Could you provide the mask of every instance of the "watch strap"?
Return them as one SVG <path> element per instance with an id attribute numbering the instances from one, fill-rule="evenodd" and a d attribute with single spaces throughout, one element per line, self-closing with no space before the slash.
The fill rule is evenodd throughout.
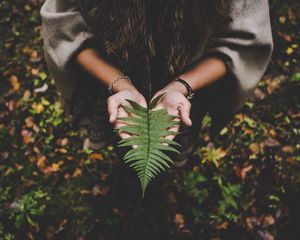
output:
<path id="1" fill-rule="evenodd" d="M 189 100 L 194 96 L 194 92 L 192 88 L 186 81 L 179 77 L 178 77 L 173 81 L 178 81 L 182 83 L 186 88 L 188 92 L 188 95 L 185 97 Z"/>

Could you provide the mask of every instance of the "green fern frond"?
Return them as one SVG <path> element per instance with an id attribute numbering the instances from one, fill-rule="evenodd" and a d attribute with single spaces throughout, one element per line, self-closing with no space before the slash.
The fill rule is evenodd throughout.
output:
<path id="1" fill-rule="evenodd" d="M 132 107 L 123 106 L 124 110 L 130 114 L 130 117 L 124 117 L 118 118 L 126 123 L 126 125 L 114 129 L 116 130 L 128 133 L 132 136 L 131 137 L 118 141 L 118 147 L 137 146 L 136 148 L 132 148 L 125 154 L 124 159 L 125 163 L 129 164 L 130 167 L 134 169 L 137 174 L 141 184 L 142 190 L 142 198 L 144 196 L 146 189 L 150 181 L 156 176 L 170 167 L 173 162 L 171 158 L 164 152 L 167 151 L 179 153 L 179 151 L 173 146 L 181 146 L 180 144 L 172 140 L 164 138 L 169 135 L 176 135 L 181 132 L 169 131 L 168 128 L 179 124 L 179 122 L 175 120 L 177 116 L 169 115 L 166 109 L 153 110 L 154 108 L 165 93 L 163 93 L 155 98 L 148 104 L 148 108 L 146 108 L 133 101 L 126 99 Z"/>

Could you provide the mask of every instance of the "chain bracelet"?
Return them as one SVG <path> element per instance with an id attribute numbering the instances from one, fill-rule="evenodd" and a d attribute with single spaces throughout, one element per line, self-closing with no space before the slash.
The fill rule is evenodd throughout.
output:
<path id="1" fill-rule="evenodd" d="M 112 95 L 113 93 L 112 88 L 113 90 L 113 84 L 114 84 L 120 80 L 122 79 L 126 79 L 130 81 L 131 83 L 131 79 L 125 74 L 123 73 L 119 73 L 121 74 L 114 80 L 109 85 L 108 90 Z"/>

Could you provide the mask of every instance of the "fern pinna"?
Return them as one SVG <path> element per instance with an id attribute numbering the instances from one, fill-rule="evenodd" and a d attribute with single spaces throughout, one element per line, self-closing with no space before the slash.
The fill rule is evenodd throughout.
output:
<path id="1" fill-rule="evenodd" d="M 153 110 L 153 109 L 165 93 L 158 96 L 149 103 L 147 108 L 146 108 L 131 100 L 126 99 L 132 107 L 122 106 L 129 115 L 129 117 L 120 117 L 119 120 L 126 122 L 126 125 L 115 128 L 118 131 L 128 132 L 131 136 L 129 138 L 123 139 L 118 142 L 118 147 L 136 146 L 127 152 L 124 157 L 124 161 L 129 164 L 129 166 L 133 168 L 137 174 L 141 183 L 143 198 L 149 182 L 160 173 L 170 167 L 170 164 L 174 164 L 172 160 L 164 151 L 172 151 L 178 153 L 180 152 L 172 146 L 181 146 L 180 144 L 172 140 L 164 138 L 169 135 L 175 135 L 181 132 L 170 131 L 168 128 L 179 124 L 179 121 L 174 121 L 178 116 L 169 115 L 166 109 Z"/>

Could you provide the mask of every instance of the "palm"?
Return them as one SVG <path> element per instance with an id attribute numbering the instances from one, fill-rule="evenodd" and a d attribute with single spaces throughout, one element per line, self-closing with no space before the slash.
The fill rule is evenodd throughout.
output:
<path id="1" fill-rule="evenodd" d="M 124 99 L 128 99 L 136 102 L 142 106 L 146 107 L 147 105 L 145 100 L 143 96 L 139 94 L 134 93 L 125 90 L 114 95 L 114 102 L 116 103 L 111 104 L 109 108 L 109 112 L 117 111 L 116 114 L 114 123 L 114 127 L 119 127 L 127 125 L 127 123 L 121 120 L 120 119 L 120 118 L 125 117 L 129 117 L 130 115 L 129 113 L 125 111 L 122 105 L 129 107 L 131 105 Z M 130 137 L 131 135 L 125 132 L 120 132 L 119 135 L 121 139 L 124 139 Z"/>
<path id="2" fill-rule="evenodd" d="M 154 110 L 154 106 L 156 106 L 161 96 L 158 96 L 157 98 L 150 102 L 148 107 L 144 107 L 133 101 L 129 100 L 131 107 L 123 106 L 124 110 L 128 112 L 132 116 L 119 119 L 129 123 L 118 128 L 118 131 L 132 134 L 132 136 L 118 142 L 118 147 L 137 146 L 128 151 L 124 157 L 124 161 L 130 165 L 137 173 L 140 180 L 144 196 L 145 191 L 148 184 L 154 177 L 169 167 L 173 163 L 172 159 L 163 151 L 170 151 L 178 153 L 180 152 L 173 146 L 182 146 L 174 141 L 166 139 L 165 136 L 175 133 L 168 130 L 171 126 L 177 125 L 179 121 L 174 121 L 174 117 L 167 114 L 166 108 Z"/>
<path id="3" fill-rule="evenodd" d="M 179 110 L 175 108 L 166 106 L 167 105 L 163 103 L 159 103 L 154 109 L 156 110 L 161 109 L 167 109 L 168 114 L 171 115 L 175 116 L 179 116 Z M 180 125 L 177 125 L 173 126 L 169 128 L 168 129 L 168 130 L 178 132 L 179 130 Z M 175 136 L 173 135 L 167 135 L 169 136 L 164 137 L 168 139 L 173 140 Z M 176 118 L 176 119 L 173 120 L 176 121 L 180 122 L 180 118 Z"/>
<path id="4" fill-rule="evenodd" d="M 186 101 L 185 97 L 183 95 L 176 91 L 171 91 L 158 103 L 154 109 L 161 109 L 163 108 L 167 110 L 168 114 L 175 116 L 178 116 L 175 121 L 180 121 L 181 123 L 180 112 L 179 108 L 181 107 L 181 103 L 182 101 Z M 180 124 L 168 128 L 172 131 L 178 132 L 180 128 Z M 174 135 L 170 135 L 165 137 L 168 139 L 172 140 L 176 137 Z M 154 98 L 157 96 L 155 95 L 153 98 Z"/>

